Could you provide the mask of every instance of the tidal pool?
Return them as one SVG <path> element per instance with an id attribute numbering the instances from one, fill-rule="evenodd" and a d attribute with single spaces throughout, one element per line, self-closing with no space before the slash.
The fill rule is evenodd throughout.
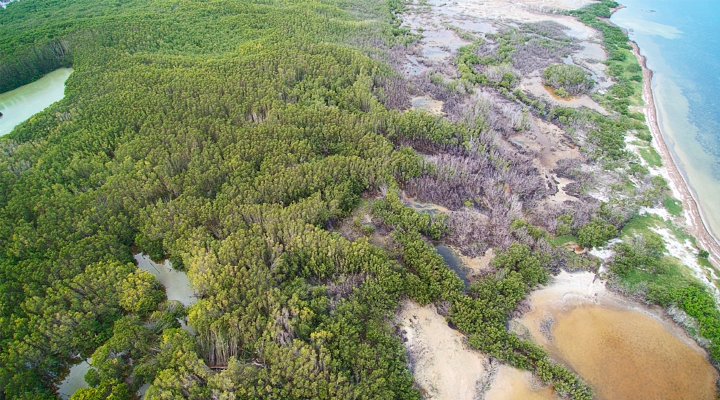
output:
<path id="1" fill-rule="evenodd" d="M 424 203 L 420 202 L 413 198 L 409 198 L 404 192 L 401 194 L 401 198 L 405 204 L 411 207 L 419 212 L 426 212 L 432 215 L 434 215 L 439 212 L 441 213 L 450 214 L 452 213 L 452 211 L 440 205 L 431 203 Z"/>
<path id="2" fill-rule="evenodd" d="M 165 260 L 163 264 L 158 264 L 152 261 L 149 256 L 142 254 L 135 254 L 134 257 L 139 268 L 151 273 L 159 280 L 165 288 L 168 300 L 178 300 L 186 307 L 192 305 L 196 300 L 195 294 L 191 287 L 186 273 L 173 269 L 169 261 Z"/>
<path id="3" fill-rule="evenodd" d="M 3 115 L 0 119 L 0 136 L 10 133 L 15 127 L 64 97 L 65 82 L 72 72 L 72 68 L 61 68 L 47 74 L 38 80 L 8 92 L 0 94 L 0 111 Z"/>
<path id="4" fill-rule="evenodd" d="M 435 100 L 428 96 L 420 96 L 411 98 L 411 103 L 414 108 L 419 109 L 425 110 L 432 114 L 439 115 L 443 115 L 442 109 L 443 105 L 443 101 Z"/>
<path id="5" fill-rule="evenodd" d="M 705 352 L 665 315 L 661 309 L 645 307 L 606 290 L 603 283 L 591 273 L 568 274 L 563 272 L 549 285 L 532 293 L 530 299 L 533 310 L 524 316 L 520 321 L 534 341 L 544 346 L 554 360 L 568 366 L 593 387 L 596 400 L 716 399 L 715 384 L 717 373 L 707 360 Z"/>

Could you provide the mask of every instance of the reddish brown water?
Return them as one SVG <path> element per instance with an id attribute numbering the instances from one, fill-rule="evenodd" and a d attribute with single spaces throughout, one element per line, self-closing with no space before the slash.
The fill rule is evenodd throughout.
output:
<path id="1" fill-rule="evenodd" d="M 716 399 L 715 388 L 716 372 L 697 349 L 672 334 L 657 320 L 641 312 L 606 308 L 594 305 L 577 306 L 569 311 L 555 315 L 556 321 L 552 329 L 554 353 L 594 387 L 597 399 L 615 400 L 702 399 Z"/>
<path id="2" fill-rule="evenodd" d="M 570 95 L 566 97 L 562 97 L 557 95 L 554 93 L 555 89 L 549 86 L 545 85 L 543 85 L 543 86 L 548 93 L 554 98 L 558 100 L 566 101 L 570 101 L 579 97 L 576 95 Z"/>

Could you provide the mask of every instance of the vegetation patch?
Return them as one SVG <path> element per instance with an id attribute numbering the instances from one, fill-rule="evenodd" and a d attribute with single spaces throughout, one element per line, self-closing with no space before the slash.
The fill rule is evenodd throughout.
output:
<path id="1" fill-rule="evenodd" d="M 666 210 L 672 215 L 676 217 L 681 216 L 683 209 L 682 202 L 666 194 L 663 204 Z"/>
<path id="2" fill-rule="evenodd" d="M 568 95 L 574 95 L 586 93 L 594 87 L 594 82 L 588 72 L 577 66 L 565 64 L 556 64 L 544 69 L 543 74 L 544 84 L 555 89 L 555 94 L 561 97 L 568 97 Z"/>
<path id="3" fill-rule="evenodd" d="M 642 158 L 647 162 L 649 166 L 654 167 L 659 167 L 663 166 L 660 154 L 652 147 L 642 147 L 638 149 L 638 150 Z"/>

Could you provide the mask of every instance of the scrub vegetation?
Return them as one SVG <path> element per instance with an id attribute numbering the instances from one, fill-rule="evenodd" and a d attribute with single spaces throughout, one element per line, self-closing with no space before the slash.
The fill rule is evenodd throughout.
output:
<path id="1" fill-rule="evenodd" d="M 466 337 L 469 346 L 533 373 L 560 394 L 578 400 L 592 399 L 592 390 L 566 367 L 552 363 L 543 349 L 510 333 L 505 326 L 528 292 L 560 270 L 597 269 L 597 260 L 552 246 L 573 240 L 586 247 L 603 246 L 637 218 L 640 208 L 661 205 L 668 191 L 662 178 L 654 177 L 624 145 L 628 134 L 647 140 L 642 115 L 628 111 L 640 96 L 624 34 L 599 19 L 615 4 L 605 0 L 575 14 L 584 22 L 600 29 L 612 56 L 608 64 L 616 83 L 603 95 L 593 93 L 612 113 L 608 117 L 587 109 L 552 106 L 517 89 L 525 74 L 546 70 L 548 80 L 569 92 L 593 92 L 588 75 L 560 64 L 577 45 L 554 23 L 523 24 L 482 35 L 458 33 L 471 43 L 457 50 L 454 78 L 437 71 L 417 78 L 402 78 L 398 68 L 419 36 L 402 24 L 408 5 L 402 0 L 244 1 L 215 0 L 196 2 L 78 0 L 17 2 L 0 13 L 0 73 L 4 78 L 0 92 L 20 86 L 59 66 L 72 66 L 65 99 L 21 124 L 0 143 L 0 398 L 52 399 L 71 365 L 92 356 L 87 388 L 75 392 L 71 399 L 134 399 L 140 386 L 150 382 L 145 399 L 193 398 L 419 399 L 402 342 L 391 324 L 400 300 L 432 303 Z M 535 128 L 535 118 L 566 130 L 581 159 L 564 159 L 543 172 L 533 162 L 537 154 L 512 147 L 507 139 Z M 648 236 L 622 244 L 613 268 L 619 276 L 672 274 L 655 237 Z M 186 271 L 199 300 L 190 307 L 168 300 L 156 278 L 132 265 L 132 254 L 140 251 Z M 474 257 L 494 249 L 493 267 L 466 287 L 435 250 L 431 241 L 443 241 Z M 695 285 L 652 291 L 657 302 L 681 304 L 713 333 L 718 320 Z M 425 92 L 444 102 L 444 117 L 410 109 L 410 92 Z M 404 205 L 401 194 L 442 205 L 453 213 L 419 213 Z M 577 200 L 553 205 L 547 200 L 560 190 L 547 173 L 574 181 L 565 190 Z M 611 194 L 606 202 L 589 195 L 600 187 Z M 178 319 L 186 319 L 194 333 L 181 329 Z"/>
<path id="2" fill-rule="evenodd" d="M 562 64 L 556 64 L 546 68 L 543 72 L 544 84 L 555 88 L 556 95 L 560 89 L 565 95 L 563 97 L 585 93 L 594 87 L 594 82 L 587 72 L 581 68 L 574 65 Z"/>

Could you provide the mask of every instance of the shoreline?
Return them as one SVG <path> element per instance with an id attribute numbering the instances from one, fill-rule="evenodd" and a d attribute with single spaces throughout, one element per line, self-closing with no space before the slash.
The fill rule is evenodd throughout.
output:
<path id="1" fill-rule="evenodd" d="M 681 171 L 665 141 L 662 131 L 658 122 L 657 112 L 652 85 L 653 71 L 646 66 L 646 57 L 642 55 L 636 42 L 630 40 L 629 42 L 633 48 L 632 52 L 635 56 L 642 69 L 643 79 L 642 97 L 645 103 L 642 107 L 642 111 L 645 116 L 647 125 L 659 151 L 663 165 L 671 180 L 670 184 L 680 193 L 682 202 L 686 208 L 689 219 L 687 225 L 691 235 L 695 237 L 699 245 L 710 253 L 709 261 L 717 269 L 720 264 L 720 242 L 711 231 L 702 214 L 698 201 L 685 176 Z"/>

